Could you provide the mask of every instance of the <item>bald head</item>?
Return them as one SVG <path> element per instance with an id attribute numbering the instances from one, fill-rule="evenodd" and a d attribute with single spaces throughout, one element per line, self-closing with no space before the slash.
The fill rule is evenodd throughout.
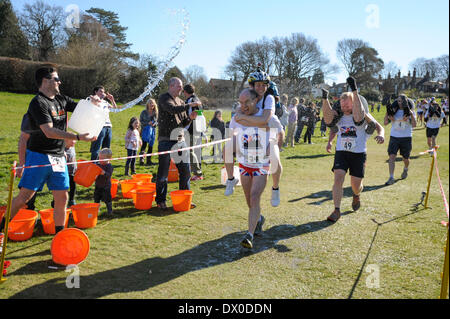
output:
<path id="1" fill-rule="evenodd" d="M 176 97 L 180 95 L 183 89 L 183 87 L 182 80 L 176 77 L 172 77 L 168 82 L 168 91 L 171 96 Z"/>
<path id="2" fill-rule="evenodd" d="M 257 110 L 256 106 L 258 98 L 258 94 L 255 90 L 251 89 L 244 89 L 241 93 L 239 97 L 239 102 L 241 107 L 241 111 L 245 114 L 247 115 L 251 115 L 257 112 Z"/>

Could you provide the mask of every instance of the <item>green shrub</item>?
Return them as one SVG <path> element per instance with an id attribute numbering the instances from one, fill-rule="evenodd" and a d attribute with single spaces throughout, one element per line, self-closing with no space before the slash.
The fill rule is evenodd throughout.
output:
<path id="1" fill-rule="evenodd" d="M 50 63 L 46 62 L 40 62 L 28 61 L 15 58 L 0 57 L 0 91 L 5 91 L 19 93 L 33 94 L 37 92 L 37 87 L 34 79 L 36 70 L 41 67 Z M 55 65 L 58 69 L 58 74 L 62 81 L 61 90 L 64 94 L 76 98 L 83 98 L 90 94 L 93 86 L 95 86 L 95 70 L 62 65 Z"/>

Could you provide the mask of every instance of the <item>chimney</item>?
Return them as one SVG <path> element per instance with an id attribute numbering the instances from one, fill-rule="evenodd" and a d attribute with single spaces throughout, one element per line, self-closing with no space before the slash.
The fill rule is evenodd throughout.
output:
<path id="1" fill-rule="evenodd" d="M 413 77 L 415 80 L 416 77 L 416 72 L 417 74 L 416 69 L 417 68 L 414 68 L 413 73 Z"/>
<path id="2" fill-rule="evenodd" d="M 397 76 L 400 80 L 401 77 L 401 72 L 399 69 Z"/>

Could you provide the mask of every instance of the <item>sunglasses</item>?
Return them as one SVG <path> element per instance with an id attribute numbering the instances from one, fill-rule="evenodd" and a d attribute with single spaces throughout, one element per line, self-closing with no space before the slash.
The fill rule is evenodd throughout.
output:
<path id="1" fill-rule="evenodd" d="M 60 78 L 58 77 L 52 77 L 54 78 L 50 77 L 46 77 L 46 79 L 53 80 L 56 82 L 61 82 Z"/>

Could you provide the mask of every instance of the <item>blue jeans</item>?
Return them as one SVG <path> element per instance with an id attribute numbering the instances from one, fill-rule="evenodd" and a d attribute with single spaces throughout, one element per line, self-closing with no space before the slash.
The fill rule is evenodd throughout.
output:
<path id="1" fill-rule="evenodd" d="M 179 190 L 190 190 L 190 176 L 191 174 L 189 162 L 189 151 L 184 151 L 181 157 L 176 155 L 178 153 L 159 155 L 159 163 L 156 182 L 156 203 L 158 204 L 166 201 L 167 193 L 168 176 L 171 158 L 173 158 L 179 172 Z M 174 145 L 178 143 L 175 141 L 160 141 L 158 144 L 158 152 L 170 151 Z M 187 145 L 183 143 L 179 146 L 183 148 Z"/>
<path id="2" fill-rule="evenodd" d="M 112 136 L 112 127 L 109 127 L 105 126 L 101 131 L 96 141 L 92 142 L 90 150 L 91 154 L 91 160 L 96 160 L 98 159 L 98 155 L 101 149 L 104 148 L 110 148 L 111 144 Z"/>

